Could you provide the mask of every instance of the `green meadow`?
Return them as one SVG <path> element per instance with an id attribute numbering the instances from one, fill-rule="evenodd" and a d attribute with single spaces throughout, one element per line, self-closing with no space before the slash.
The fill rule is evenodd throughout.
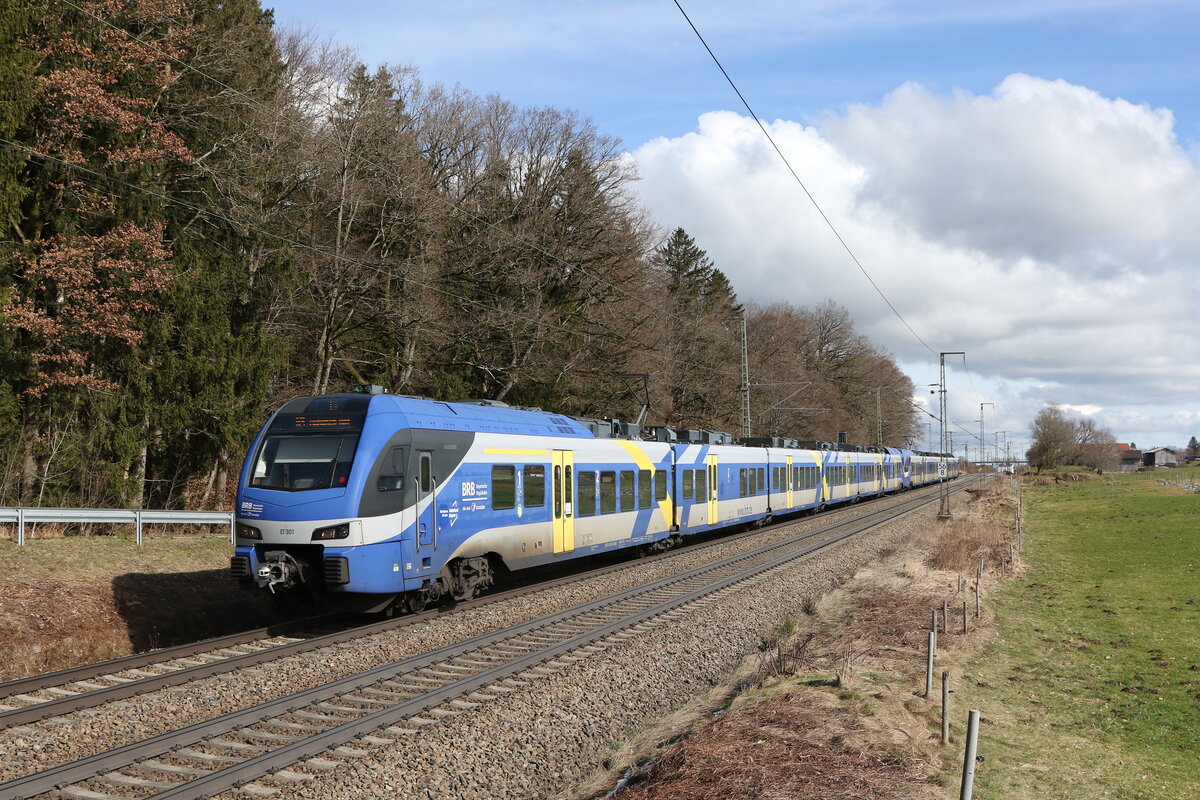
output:
<path id="1" fill-rule="evenodd" d="M 968 706 L 983 712 L 975 798 L 1141 798 L 1190 800 L 1200 795 L 1200 494 L 1164 485 L 1142 474 L 1126 476 L 1080 476 L 1079 480 L 1023 487 L 1026 573 L 995 588 L 986 601 L 1001 621 L 998 640 L 960 669 L 965 673 L 955 700 L 957 716 L 965 717 Z M 1185 474 L 1159 470 L 1154 477 L 1181 481 Z"/>

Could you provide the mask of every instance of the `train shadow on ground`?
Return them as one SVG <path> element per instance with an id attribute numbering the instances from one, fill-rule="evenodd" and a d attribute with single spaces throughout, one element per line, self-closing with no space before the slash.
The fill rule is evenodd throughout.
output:
<path id="1" fill-rule="evenodd" d="M 280 607 L 267 594 L 242 590 L 229 577 L 228 568 L 192 572 L 172 573 L 126 573 L 115 577 L 112 582 L 112 590 L 118 613 L 124 620 L 133 649 L 137 652 L 155 648 L 182 644 L 250 629 L 284 623 L 310 614 L 312 610 Z"/>

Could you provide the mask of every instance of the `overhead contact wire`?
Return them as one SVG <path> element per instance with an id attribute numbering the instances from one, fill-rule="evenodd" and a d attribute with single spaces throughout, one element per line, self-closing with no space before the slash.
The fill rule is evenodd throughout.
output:
<path id="1" fill-rule="evenodd" d="M 679 0 L 672 0 L 739 99 L 788 170 L 810 201 L 822 219 L 863 275 L 888 307 L 918 342 L 935 357 L 939 354 L 913 329 L 878 285 L 842 236 L 788 160 L 759 117 L 750 105 L 734 81 L 683 8 Z"/>

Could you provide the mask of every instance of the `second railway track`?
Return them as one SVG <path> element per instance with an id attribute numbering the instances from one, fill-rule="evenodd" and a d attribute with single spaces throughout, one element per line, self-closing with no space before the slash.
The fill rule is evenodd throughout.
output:
<path id="1" fill-rule="evenodd" d="M 362 624 L 348 624 L 333 618 L 302 620 L 118 658 L 112 660 L 0 683 L 0 729 L 18 726 L 210 677 L 417 624 L 450 612 L 458 612 L 627 568 L 629 562 L 619 562 L 552 580 L 496 592 L 476 600 L 405 617 Z M 740 534 L 722 536 L 704 544 L 692 546 L 688 551 L 731 543 L 761 533 L 761 529 Z M 679 550 L 654 555 L 641 562 L 676 557 Z"/>
<path id="2" fill-rule="evenodd" d="M 333 761 L 313 757 L 383 727 L 394 736 L 468 709 L 519 686 L 520 676 L 532 670 L 560 669 L 604 647 L 630 629 L 662 624 L 680 609 L 754 579 L 761 574 L 931 501 L 934 492 L 906 496 L 889 506 L 874 507 L 861 516 L 763 546 L 644 585 L 328 683 L 0 785 L 0 798 L 25 798 L 56 790 L 61 796 L 88 798 L 140 796 L 207 797 L 301 761 L 310 769 L 326 768 Z"/>

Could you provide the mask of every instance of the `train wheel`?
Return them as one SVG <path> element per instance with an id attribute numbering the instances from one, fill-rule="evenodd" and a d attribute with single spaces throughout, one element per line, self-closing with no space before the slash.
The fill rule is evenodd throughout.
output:
<path id="1" fill-rule="evenodd" d="M 424 611 L 428 604 L 429 598 L 427 592 L 419 590 L 407 592 L 404 596 L 402 601 L 404 610 L 409 613 L 416 614 Z"/>

